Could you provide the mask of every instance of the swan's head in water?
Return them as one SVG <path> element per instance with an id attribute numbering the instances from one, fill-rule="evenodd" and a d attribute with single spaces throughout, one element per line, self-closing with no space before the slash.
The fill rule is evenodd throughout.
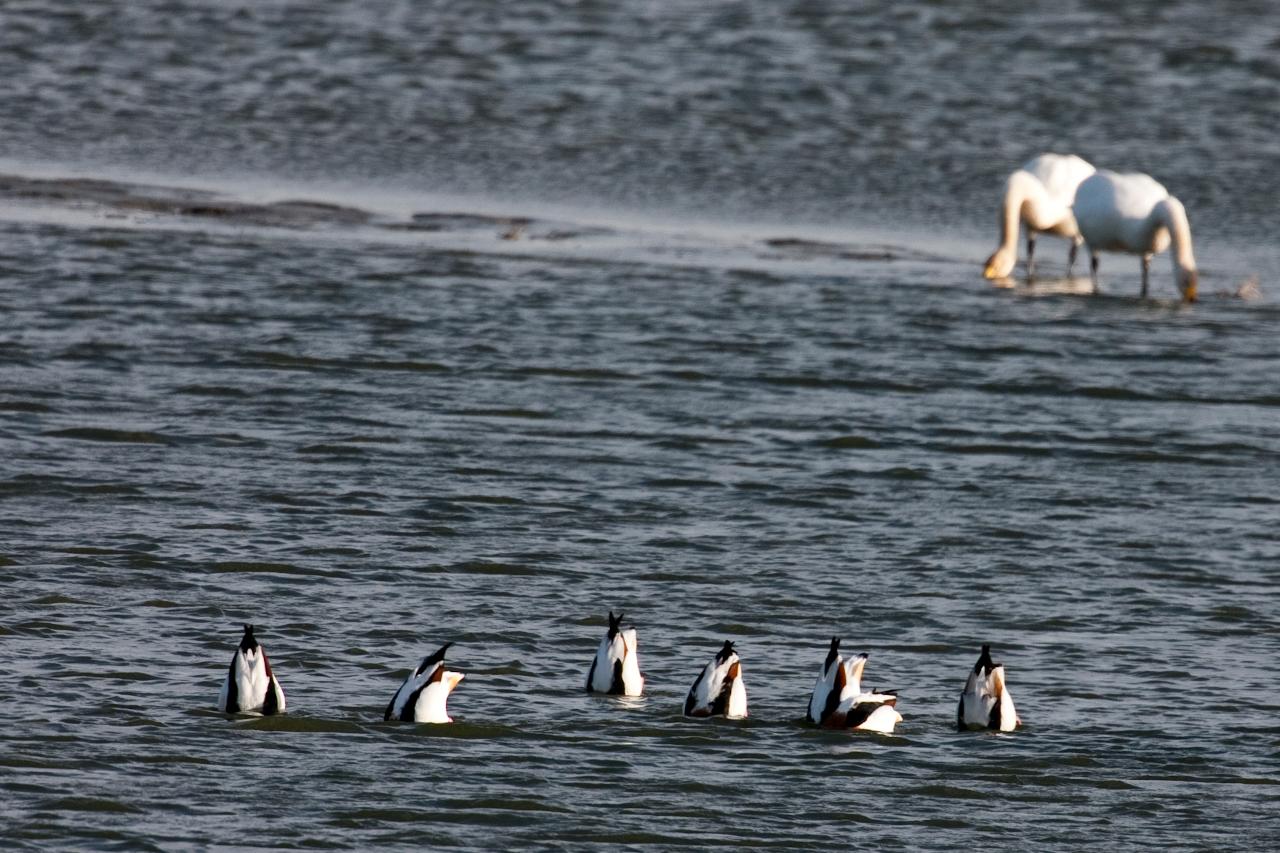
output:
<path id="1" fill-rule="evenodd" d="M 1180 270 L 1177 279 L 1177 284 L 1182 294 L 1184 301 L 1189 302 L 1195 301 L 1197 297 L 1198 281 L 1198 272 L 1194 269 Z"/>
<path id="2" fill-rule="evenodd" d="M 1016 243 L 1014 248 L 1003 246 L 995 251 L 986 261 L 983 274 L 986 279 L 993 279 L 1004 278 L 1010 275 L 1016 263 Z"/>

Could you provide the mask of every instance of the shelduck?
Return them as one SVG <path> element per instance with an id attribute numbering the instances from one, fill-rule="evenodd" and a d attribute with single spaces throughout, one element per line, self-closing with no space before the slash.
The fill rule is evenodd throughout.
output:
<path id="1" fill-rule="evenodd" d="M 245 623 L 242 639 L 232 658 L 227 675 L 223 682 L 218 701 L 218 708 L 225 713 L 252 713 L 266 716 L 284 712 L 287 708 L 284 693 L 273 672 L 265 650 L 254 636 L 254 626 Z"/>
<path id="2" fill-rule="evenodd" d="M 608 631 L 599 646 L 588 672 L 585 689 L 590 692 L 633 697 L 639 696 L 643 693 L 644 679 L 639 668 L 637 646 L 637 633 L 634 626 L 623 629 L 621 625 L 623 617 L 621 611 L 616 617 L 610 610 Z"/>
<path id="3" fill-rule="evenodd" d="M 462 673 L 445 670 L 444 655 L 453 643 L 448 642 L 435 652 L 425 658 L 417 668 L 411 672 L 393 696 L 384 713 L 384 720 L 425 723 L 449 723 L 453 721 L 447 710 L 447 699 L 464 677 Z"/>
<path id="4" fill-rule="evenodd" d="M 684 712 L 685 716 L 700 717 L 721 716 L 732 719 L 744 718 L 748 716 L 746 688 L 742 677 L 740 659 L 731 641 L 725 641 L 724 645 L 711 661 L 704 667 L 693 684 L 685 701 Z"/>

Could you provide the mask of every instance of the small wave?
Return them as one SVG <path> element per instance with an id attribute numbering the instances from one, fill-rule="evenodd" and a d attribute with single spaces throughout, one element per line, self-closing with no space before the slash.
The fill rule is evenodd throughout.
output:
<path id="1" fill-rule="evenodd" d="M 290 369 L 319 370 L 346 370 L 351 368 L 346 360 L 313 357 L 268 350 L 252 350 L 241 353 L 242 357 L 248 360 L 250 366 L 266 365 L 279 368 Z"/>
<path id="2" fill-rule="evenodd" d="M 306 498 L 278 492 L 266 492 L 254 494 L 256 499 L 272 504 L 291 507 L 319 507 L 325 504 L 321 501 L 311 498 Z"/>
<path id="3" fill-rule="evenodd" d="M 146 494 L 143 489 L 133 485 L 114 483 L 105 483 L 90 485 L 69 487 L 68 491 L 73 494 L 96 495 L 111 495 L 142 496 Z"/>
<path id="4" fill-rule="evenodd" d="M 856 435 L 846 435 L 818 441 L 818 446 L 833 449 L 879 449 L 884 445 L 873 439 Z"/>
<path id="5" fill-rule="evenodd" d="M 11 629 L 14 634 L 42 637 L 60 633 L 76 631 L 75 626 L 38 619 L 33 619 L 11 625 Z"/>
<path id="6" fill-rule="evenodd" d="M 145 754 L 115 758 L 115 760 L 124 763 L 134 763 L 152 765 L 194 765 L 205 766 L 214 764 L 211 760 L 202 756 L 179 755 L 149 755 Z"/>
<path id="7" fill-rule="evenodd" d="M 472 495 L 453 495 L 449 500 L 456 503 L 502 506 L 513 506 L 522 505 L 526 502 L 521 499 L 505 495 L 470 494 Z"/>
<path id="8" fill-rule="evenodd" d="M 337 813 L 328 821 L 332 826 L 349 829 L 362 828 L 387 823 L 434 823 L 438 815 L 437 811 L 427 811 L 404 809 L 363 808 Z"/>
<path id="9" fill-rule="evenodd" d="M 105 798 L 73 796 L 48 800 L 43 803 L 43 808 L 54 812 L 63 811 L 71 811 L 128 814 L 141 814 L 142 810 L 134 806 L 115 800 Z"/>
<path id="10" fill-rule="evenodd" d="M 305 568 L 289 563 L 256 562 L 250 561 L 225 561 L 212 563 L 210 570 L 217 573 L 259 573 L 297 575 L 327 576 L 327 573 L 320 570 Z"/>
<path id="11" fill-rule="evenodd" d="M 175 443 L 171 438 L 160 433 L 149 431 L 120 430 L 105 428 L 69 428 L 42 433 L 46 436 L 79 440 L 118 443 L 128 443 L 154 445 L 170 445 Z"/>
<path id="12" fill-rule="evenodd" d="M 625 372 L 595 368 L 524 367 L 523 367 L 511 371 L 517 375 L 538 376 L 585 380 L 615 381 L 634 380 L 639 377 Z"/>
<path id="13" fill-rule="evenodd" d="M 536 576 L 542 573 L 531 567 L 520 564 L 498 562 L 480 561 L 473 560 L 455 564 L 442 568 L 443 571 L 479 575 L 516 576 Z"/>
<path id="14" fill-rule="evenodd" d="M 660 371 L 657 375 L 666 378 L 689 382 L 702 382 L 715 378 L 710 374 L 695 370 L 675 370 L 673 371 Z"/>
<path id="15" fill-rule="evenodd" d="M 194 396 L 222 398 L 242 398 L 250 396 L 243 389 L 227 386 L 194 384 L 181 386 L 173 390 L 177 393 Z"/>
<path id="16" fill-rule="evenodd" d="M 87 679 L 100 679 L 108 681 L 131 682 L 153 681 L 158 680 L 156 676 L 150 673 L 134 671 L 103 672 L 95 671 L 94 672 L 68 673 L 68 677 L 81 677 Z"/>
<path id="17" fill-rule="evenodd" d="M 565 807 L 533 799 L 519 798 L 476 798 L 478 799 L 461 800 L 457 799 L 445 801 L 442 805 L 447 808 L 471 811 L 504 810 L 532 812 L 544 812 L 564 814 L 572 814 L 573 810 Z"/>
<path id="18" fill-rule="evenodd" d="M 53 408 L 44 404 L 25 401 L 0 401 L 0 411 L 41 414 L 55 412 Z"/>
<path id="19" fill-rule="evenodd" d="M 716 481 L 691 478 L 652 478 L 644 481 L 644 485 L 655 488 L 673 488 L 677 489 L 690 488 L 712 488 L 717 489 L 724 488 L 724 484 Z"/>
<path id="20" fill-rule="evenodd" d="M 264 731 L 322 734 L 328 733 L 345 734 L 354 734 L 366 731 L 366 726 L 361 723 L 347 721 L 300 716 L 295 714 L 279 714 L 270 716 L 233 717 L 235 724 L 238 728 Z"/>
<path id="21" fill-rule="evenodd" d="M 929 470 L 907 466 L 894 466 L 888 468 L 865 471 L 848 471 L 842 472 L 842 476 L 862 477 L 882 479 L 910 481 L 921 481 L 930 479 L 932 475 Z"/>
<path id="22" fill-rule="evenodd" d="M 645 542 L 646 546 L 671 549 L 686 549 L 710 553 L 724 553 L 726 548 L 709 542 L 692 540 L 680 537 L 658 537 Z"/>
<path id="23" fill-rule="evenodd" d="M 796 375 L 765 375 L 755 377 L 755 381 L 771 385 L 811 389 L 833 389 L 859 391 L 876 391 L 906 393 L 920 393 L 923 389 L 918 386 L 889 380 L 863 380 L 818 376 Z"/>
<path id="24" fill-rule="evenodd" d="M 50 594 L 36 599 L 31 603 L 38 606 L 52 606 L 68 604 L 77 605 L 89 604 L 89 602 L 83 600 L 60 594 Z"/>
<path id="25" fill-rule="evenodd" d="M 1046 457 L 1053 456 L 1055 452 L 1053 448 L 1024 445 L 1004 444 L 990 444 L 976 443 L 974 444 L 940 444 L 928 445 L 928 449 L 935 452 L 963 455 L 1008 455 L 1024 457 Z"/>
<path id="26" fill-rule="evenodd" d="M 940 784 L 929 784 L 908 789 L 903 794 L 949 799 L 972 800 L 985 800 L 991 798 L 989 794 L 965 788 Z"/>
<path id="27" fill-rule="evenodd" d="M 317 444 L 308 445 L 298 449 L 297 452 L 302 455 L 334 456 L 347 457 L 361 457 L 367 454 L 362 448 L 336 444 Z"/>
<path id="28" fill-rule="evenodd" d="M 250 525 L 238 522 L 213 522 L 211 523 L 195 523 L 179 525 L 179 529 L 190 530 L 212 530 L 234 532 L 245 532 L 252 529 Z"/>
<path id="29" fill-rule="evenodd" d="M 555 415 L 550 412 L 517 408 L 496 408 L 494 409 L 464 409 L 455 411 L 454 414 L 465 417 L 482 417 L 539 420 L 553 419 Z"/>
<path id="30" fill-rule="evenodd" d="M 766 635 L 770 632 L 757 627 L 740 623 L 713 623 L 709 629 L 712 633 L 736 636 L 757 636 Z"/>
<path id="31" fill-rule="evenodd" d="M 448 373 L 454 369 L 447 365 L 436 362 L 409 360 L 384 360 L 362 359 L 349 362 L 351 367 L 358 369 L 364 369 L 378 371 L 424 373 Z"/>

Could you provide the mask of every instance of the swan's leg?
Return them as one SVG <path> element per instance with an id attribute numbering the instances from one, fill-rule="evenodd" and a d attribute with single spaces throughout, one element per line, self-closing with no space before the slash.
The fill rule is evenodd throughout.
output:
<path id="1" fill-rule="evenodd" d="M 1143 254 L 1141 260 L 1142 273 L 1141 296 L 1145 299 L 1148 295 L 1148 290 L 1149 268 L 1152 256 L 1149 254 Z"/>
<path id="2" fill-rule="evenodd" d="M 1068 261 L 1067 275 L 1070 276 L 1072 269 L 1077 258 L 1078 250 L 1080 243 L 1078 238 L 1076 238 L 1071 241 L 1069 250 Z"/>
<path id="3" fill-rule="evenodd" d="M 1027 246 L 1027 258 L 1026 265 L 1027 275 L 1029 279 L 1033 276 L 1034 268 L 1035 233 L 1028 229 L 1026 244 Z"/>
<path id="4" fill-rule="evenodd" d="M 1096 294 L 1098 290 L 1098 269 L 1099 263 L 1097 254 L 1091 251 L 1090 252 L 1090 269 L 1093 288 L 1093 292 Z"/>

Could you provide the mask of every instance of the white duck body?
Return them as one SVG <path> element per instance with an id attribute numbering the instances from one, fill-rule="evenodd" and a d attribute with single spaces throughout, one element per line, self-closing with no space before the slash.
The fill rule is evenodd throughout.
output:
<path id="1" fill-rule="evenodd" d="M 461 673 L 446 670 L 444 664 L 445 653 L 452 643 L 445 643 L 439 650 L 424 659 L 420 665 L 408 676 L 394 695 L 384 714 L 384 720 L 425 723 L 449 723 L 453 721 L 447 710 L 447 698 L 465 676 Z"/>
<path id="2" fill-rule="evenodd" d="M 996 664 L 991 659 L 988 645 L 984 644 L 979 658 L 968 677 L 957 708 L 957 726 L 959 730 L 984 729 L 1007 732 L 1015 730 L 1021 723 L 1005 681 L 1003 664 Z"/>
<path id="3" fill-rule="evenodd" d="M 218 709 L 225 713 L 252 713 L 266 716 L 284 712 L 286 708 L 285 695 L 274 675 L 264 649 L 254 637 L 252 625 L 246 624 L 240 645 L 234 654 L 219 694 Z"/>
<path id="4" fill-rule="evenodd" d="M 1192 247 L 1190 228 L 1184 206 L 1159 183 L 1149 176 L 1141 173 L 1119 174 L 1103 170 L 1083 181 L 1077 190 L 1073 208 L 1080 232 L 1091 255 L 1091 266 L 1095 287 L 1097 282 L 1098 251 L 1116 251 L 1140 255 L 1142 263 L 1142 295 L 1147 294 L 1149 264 L 1152 256 L 1172 246 L 1172 261 L 1176 284 L 1186 302 L 1196 299 L 1198 275 Z"/>
<path id="5" fill-rule="evenodd" d="M 891 693 L 873 693 L 861 693 L 846 715 L 844 727 L 884 734 L 893 734 L 898 723 L 902 722 L 903 716 L 896 710 L 897 696 Z"/>
<path id="6" fill-rule="evenodd" d="M 1035 157 L 1009 176 L 1005 184 L 1000 214 L 1000 243 L 985 265 L 984 276 L 989 279 L 1007 277 L 1016 265 L 1019 225 L 1025 225 L 1027 232 L 1027 270 L 1029 276 L 1033 269 L 1035 234 L 1045 233 L 1066 238 L 1072 242 L 1069 252 L 1069 268 L 1074 262 L 1081 239 L 1072 206 L 1078 186 L 1096 171 L 1093 166 L 1078 156 L 1047 153 Z"/>
<path id="7" fill-rule="evenodd" d="M 805 719 L 810 723 L 825 724 L 839 708 L 847 703 L 851 705 L 857 695 L 858 687 L 856 683 L 850 684 L 849 677 L 850 671 L 839 651 L 840 638 L 833 636 L 829 651 L 814 685 Z"/>
<path id="8" fill-rule="evenodd" d="M 869 655 L 864 653 L 846 661 L 838 652 L 839 638 L 833 637 L 830 649 L 811 696 L 807 719 L 824 727 L 840 729 L 849 728 L 890 734 L 903 718 L 896 709 L 897 695 L 891 692 L 862 692 L 860 681 Z"/>
<path id="9" fill-rule="evenodd" d="M 742 676 L 740 659 L 731 642 L 726 641 L 721 650 L 703 669 L 691 687 L 684 706 L 684 715 L 695 717 L 722 716 L 733 720 L 748 717 L 746 689 Z"/>
<path id="10" fill-rule="evenodd" d="M 624 615 L 620 612 L 616 618 L 610 610 L 608 632 L 601 642 L 587 676 L 586 690 L 590 692 L 636 697 L 642 695 L 644 682 L 638 663 L 637 634 L 634 626 L 624 629 L 620 627 Z"/>

